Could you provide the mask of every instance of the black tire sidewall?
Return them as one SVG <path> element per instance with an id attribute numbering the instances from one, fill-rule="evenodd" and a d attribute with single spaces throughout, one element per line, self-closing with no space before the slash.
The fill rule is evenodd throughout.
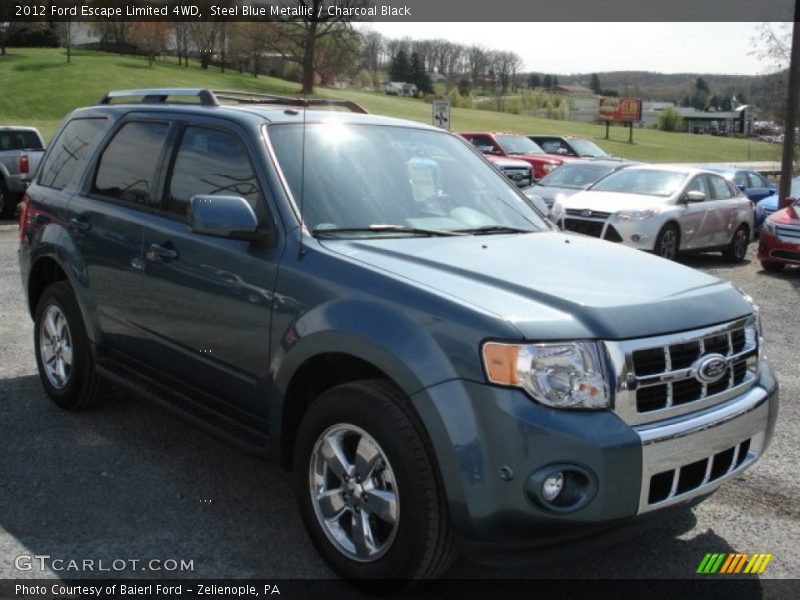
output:
<path id="1" fill-rule="evenodd" d="M 300 426 L 295 446 L 293 473 L 294 486 L 303 519 L 312 541 L 319 552 L 339 575 L 352 580 L 376 580 L 409 579 L 419 571 L 419 560 L 424 554 L 423 548 L 429 543 L 430 520 L 437 504 L 431 497 L 431 489 L 437 488 L 432 469 L 419 469 L 420 451 L 425 453 L 424 460 L 431 462 L 424 440 L 415 426 L 401 410 L 387 411 L 385 405 L 376 403 L 363 389 L 353 385 L 345 385 L 329 390 L 313 403 Z M 391 547 L 384 555 L 374 562 L 360 563 L 345 556 L 330 542 L 317 520 L 309 490 L 309 463 L 311 453 L 318 438 L 328 427 L 340 423 L 348 423 L 359 427 L 371 435 L 382 449 L 392 467 L 397 484 L 399 501 L 399 526 Z M 398 418 L 407 421 L 402 427 L 398 427 Z M 361 582 L 362 587 L 370 584 Z"/>
<path id="2" fill-rule="evenodd" d="M 36 309 L 34 320 L 34 350 L 41 381 L 50 399 L 61 408 L 68 409 L 80 408 L 83 393 L 87 386 L 92 366 L 89 345 L 79 308 L 69 285 L 63 282 L 53 283 L 43 292 Z M 58 389 L 52 385 L 45 374 L 39 342 L 43 316 L 47 307 L 52 305 L 57 306 L 65 316 L 68 325 L 72 343 L 73 359 L 69 381 L 64 388 Z"/>
<path id="3" fill-rule="evenodd" d="M 735 232 L 731 240 L 729 249 L 727 254 L 729 259 L 734 262 L 741 262 L 746 257 L 750 239 L 749 238 L 749 230 L 746 225 L 740 225 Z M 744 240 L 744 248 L 741 255 L 737 254 L 736 247 L 737 246 L 736 239 L 740 236 L 740 232 L 743 232 Z"/>

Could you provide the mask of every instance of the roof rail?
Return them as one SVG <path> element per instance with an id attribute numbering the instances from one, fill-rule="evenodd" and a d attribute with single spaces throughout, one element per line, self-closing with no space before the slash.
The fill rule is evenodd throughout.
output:
<path id="1" fill-rule="evenodd" d="M 196 97 L 200 100 L 199 104 L 203 106 L 218 106 L 219 104 L 213 93 L 204 89 L 182 88 L 157 88 L 155 89 L 140 89 L 120 90 L 110 91 L 101 98 L 99 104 L 110 104 L 114 98 L 139 96 L 142 97 L 141 103 L 166 103 L 169 96 L 190 97 Z"/>
<path id="2" fill-rule="evenodd" d="M 253 92 L 225 90 L 214 90 L 210 92 L 214 95 L 216 99 L 230 101 L 245 104 L 266 104 L 283 105 L 305 107 L 319 107 L 323 106 L 340 107 L 346 108 L 352 112 L 363 114 L 368 114 L 367 110 L 356 102 L 345 100 L 318 98 L 300 98 Z"/>
<path id="3" fill-rule="evenodd" d="M 328 106 L 345 108 L 355 113 L 368 114 L 367 110 L 357 103 L 347 100 L 342 100 L 318 98 L 300 98 L 245 91 L 196 89 L 192 88 L 158 88 L 154 89 L 138 89 L 109 91 L 101 99 L 99 104 L 111 104 L 112 100 L 116 98 L 142 96 L 141 103 L 149 104 L 160 103 L 167 103 L 169 97 L 194 97 L 199 98 L 201 106 L 219 106 L 221 100 L 245 104 L 264 104 L 305 107 L 321 107 Z"/>

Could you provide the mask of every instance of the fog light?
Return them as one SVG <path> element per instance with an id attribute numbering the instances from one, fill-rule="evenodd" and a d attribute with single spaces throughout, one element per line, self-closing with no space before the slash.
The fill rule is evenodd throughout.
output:
<path id="1" fill-rule="evenodd" d="M 647 241 L 647 235 L 635 234 L 630 237 L 632 242 L 637 243 L 643 243 Z"/>
<path id="2" fill-rule="evenodd" d="M 563 490 L 564 480 L 563 472 L 559 471 L 549 475 L 544 481 L 542 485 L 542 496 L 546 501 L 551 502 L 555 500 Z"/>

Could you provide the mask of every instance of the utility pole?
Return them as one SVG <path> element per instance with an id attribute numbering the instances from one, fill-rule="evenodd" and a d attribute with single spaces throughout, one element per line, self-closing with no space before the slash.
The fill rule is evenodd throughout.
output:
<path id="1" fill-rule="evenodd" d="M 793 166 L 794 153 L 796 141 L 795 130 L 798 124 L 798 99 L 800 95 L 800 0 L 795 0 L 793 29 L 789 69 L 788 93 L 781 172 L 779 195 L 779 207 L 783 208 L 789 205 L 789 196 Z"/>

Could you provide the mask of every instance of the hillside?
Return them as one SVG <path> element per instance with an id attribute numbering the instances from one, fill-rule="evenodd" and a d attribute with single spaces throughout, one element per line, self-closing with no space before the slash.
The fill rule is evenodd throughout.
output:
<path id="1" fill-rule="evenodd" d="M 52 135 L 61 119 L 74 108 L 94 103 L 109 89 L 156 87 L 205 87 L 213 89 L 240 89 L 282 94 L 297 94 L 298 84 L 270 77 L 253 78 L 234 72 L 220 73 L 218 69 L 201 70 L 198 66 L 178 67 L 173 60 L 156 62 L 151 68 L 142 58 L 87 51 L 74 52 L 72 64 L 67 64 L 60 49 L 10 49 L 8 55 L 0 58 L 0 79 L 5 93 L 0 95 L 0 124 L 22 124 L 38 126 L 47 139 Z M 627 131 L 622 128 L 612 128 L 612 141 L 603 140 L 604 127 L 600 125 L 542 119 L 526 116 L 467 109 L 453 109 L 452 126 L 454 131 L 479 130 L 503 130 L 524 133 L 548 133 L 578 135 L 594 139 L 611 154 L 647 161 L 740 161 L 748 160 L 748 142 L 743 140 L 661 132 L 653 130 L 635 130 L 635 145 L 627 144 Z M 320 89 L 318 95 L 355 100 L 372 112 L 430 123 L 431 106 L 423 101 L 348 90 Z M 749 158 L 753 160 L 778 160 L 780 148 L 762 143 L 752 142 Z"/>

